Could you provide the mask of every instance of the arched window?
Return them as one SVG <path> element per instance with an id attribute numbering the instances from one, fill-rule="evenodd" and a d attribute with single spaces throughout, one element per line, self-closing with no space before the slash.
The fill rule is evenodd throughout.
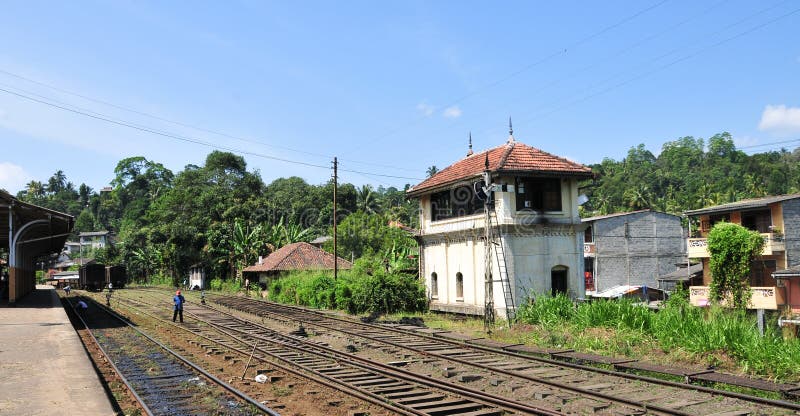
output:
<path id="1" fill-rule="evenodd" d="M 459 271 L 456 275 L 456 298 L 460 298 L 463 299 L 463 274 Z"/>
<path id="2" fill-rule="evenodd" d="M 436 272 L 431 273 L 431 297 L 436 298 L 438 298 L 438 276 Z"/>

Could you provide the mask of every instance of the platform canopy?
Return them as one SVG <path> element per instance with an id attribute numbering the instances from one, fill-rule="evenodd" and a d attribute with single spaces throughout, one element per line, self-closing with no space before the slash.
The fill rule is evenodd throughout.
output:
<path id="1" fill-rule="evenodd" d="M 9 303 L 15 303 L 18 299 L 32 291 L 35 287 L 35 273 L 37 260 L 54 253 L 60 253 L 74 225 L 74 218 L 70 215 L 31 204 L 23 202 L 6 192 L 0 191 L 0 248 L 8 252 L 8 272 L 9 276 L 8 289 Z"/>

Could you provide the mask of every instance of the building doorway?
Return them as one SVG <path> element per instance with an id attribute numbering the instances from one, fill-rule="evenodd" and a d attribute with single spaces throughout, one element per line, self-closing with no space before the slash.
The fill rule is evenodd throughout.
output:
<path id="1" fill-rule="evenodd" d="M 554 297 L 558 294 L 567 294 L 568 288 L 568 282 L 567 278 L 568 274 L 568 268 L 564 266 L 556 266 L 551 269 L 551 293 Z"/>

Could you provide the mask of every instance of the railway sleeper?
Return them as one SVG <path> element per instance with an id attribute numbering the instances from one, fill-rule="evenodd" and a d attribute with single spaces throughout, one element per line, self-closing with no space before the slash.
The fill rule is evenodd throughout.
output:
<path id="1" fill-rule="evenodd" d="M 424 404 L 428 403 L 441 402 L 445 400 L 448 396 L 441 394 L 434 393 L 430 393 L 426 395 L 412 397 L 398 400 L 393 400 L 397 403 L 414 407 L 416 407 L 412 405 Z"/>
<path id="2" fill-rule="evenodd" d="M 395 380 L 388 378 L 382 377 L 377 379 L 365 380 L 356 382 L 352 382 L 351 384 L 358 387 L 366 387 L 378 385 L 381 386 L 385 385 L 394 381 Z"/>
<path id="3" fill-rule="evenodd" d="M 397 400 L 407 398 L 422 396 L 430 393 L 431 391 L 418 388 L 402 392 L 386 394 L 383 394 L 383 396 L 391 400 Z"/>
<path id="4" fill-rule="evenodd" d="M 453 400 L 451 401 L 445 401 L 440 403 L 417 406 L 411 406 L 416 410 L 421 410 L 432 416 L 440 416 L 457 415 L 469 411 L 479 410 L 488 407 L 483 404 L 461 400 Z"/>

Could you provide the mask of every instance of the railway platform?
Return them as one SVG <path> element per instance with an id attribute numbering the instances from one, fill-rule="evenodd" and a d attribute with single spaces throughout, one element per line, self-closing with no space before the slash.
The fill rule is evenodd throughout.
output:
<path id="1" fill-rule="evenodd" d="M 7 303 L 0 303 L 0 415 L 50 415 L 59 414 L 114 415 L 115 411 L 90 359 L 59 300 L 54 288 L 48 285 L 37 285 L 35 290 L 16 302 L 15 306 L 9 307 Z"/>

